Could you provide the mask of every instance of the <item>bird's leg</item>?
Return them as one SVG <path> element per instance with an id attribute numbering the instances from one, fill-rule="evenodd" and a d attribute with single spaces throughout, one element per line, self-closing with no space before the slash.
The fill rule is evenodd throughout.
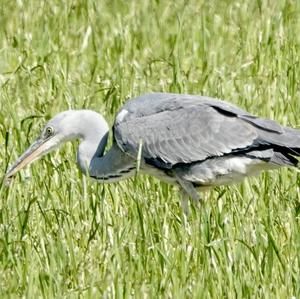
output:
<path id="1" fill-rule="evenodd" d="M 186 217 L 187 216 L 188 218 L 189 212 L 189 197 L 187 193 L 181 188 L 180 187 L 181 201 L 181 206 L 183 211 Z"/>
<path id="2" fill-rule="evenodd" d="M 192 183 L 181 179 L 176 178 L 179 184 L 182 188 L 189 196 L 193 201 L 194 203 L 198 205 L 200 201 L 200 196 L 195 188 Z"/>
<path id="3" fill-rule="evenodd" d="M 189 196 L 192 200 L 194 204 L 194 205 L 198 207 L 200 204 L 201 197 L 200 196 L 194 187 L 192 183 L 181 179 L 177 177 L 177 180 L 181 188 L 182 198 L 181 205 L 186 215 L 188 214 L 188 198 Z"/>

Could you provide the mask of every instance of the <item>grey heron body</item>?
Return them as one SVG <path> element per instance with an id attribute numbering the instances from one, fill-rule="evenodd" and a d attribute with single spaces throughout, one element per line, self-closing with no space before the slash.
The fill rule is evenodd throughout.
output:
<path id="1" fill-rule="evenodd" d="M 198 197 L 197 189 L 206 189 L 221 185 L 237 182 L 248 176 L 257 174 L 261 171 L 284 166 L 297 166 L 298 160 L 293 156 L 300 156 L 300 134 L 298 130 L 282 126 L 271 120 L 256 117 L 245 111 L 223 101 L 201 96 L 161 93 L 145 94 L 129 101 L 120 109 L 113 126 L 113 144 L 110 150 L 104 155 L 109 129 L 107 124 L 102 116 L 95 112 L 88 110 L 71 110 L 60 113 L 47 123 L 41 135 L 18 160 L 7 173 L 8 178 L 13 176 L 23 167 L 64 142 L 78 138 L 82 140 L 78 149 L 78 163 L 81 171 L 102 182 L 114 182 L 132 176 L 135 172 L 137 158 L 140 150 L 141 171 L 155 176 L 170 183 L 178 185 L 184 193 L 196 201 Z"/>

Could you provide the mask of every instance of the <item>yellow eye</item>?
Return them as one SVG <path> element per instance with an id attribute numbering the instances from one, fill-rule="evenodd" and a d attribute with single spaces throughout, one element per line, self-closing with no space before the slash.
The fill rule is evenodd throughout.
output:
<path id="1" fill-rule="evenodd" d="M 52 127 L 47 127 L 45 131 L 45 132 L 47 136 L 51 136 L 52 135 L 54 131 Z"/>

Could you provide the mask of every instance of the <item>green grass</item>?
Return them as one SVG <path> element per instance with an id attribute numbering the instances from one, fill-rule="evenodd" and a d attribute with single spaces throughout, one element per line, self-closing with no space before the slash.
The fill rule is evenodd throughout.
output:
<path id="1" fill-rule="evenodd" d="M 90 108 L 102 113 L 111 124 L 117 110 L 128 98 L 152 91 L 167 91 L 207 95 L 225 99 L 258 115 L 275 119 L 283 124 L 299 127 L 300 103 L 300 8 L 299 1 L 250 1 L 112 1 L 57 1 L 1 0 L 0 5 L 0 272 L 0 298 L 275 298 L 300 298 L 300 204 L 299 191 L 300 177 L 296 170 L 287 169 L 266 173 L 239 186 L 221 188 L 205 195 L 205 201 L 200 210 L 193 210 L 187 222 L 183 219 L 179 202 L 180 196 L 175 190 L 151 177 L 142 177 L 117 184 L 105 185 L 98 184 L 83 176 L 76 167 L 76 143 L 63 146 L 60 151 L 46 157 L 21 173 L 10 187 L 4 185 L 3 176 L 7 168 L 38 134 L 43 123 L 60 111 L 70 108 Z"/>

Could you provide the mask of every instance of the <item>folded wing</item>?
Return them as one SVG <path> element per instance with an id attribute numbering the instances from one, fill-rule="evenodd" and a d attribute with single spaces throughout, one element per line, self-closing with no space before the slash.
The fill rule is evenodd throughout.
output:
<path id="1" fill-rule="evenodd" d="M 198 161 L 202 161 L 211 157 L 224 155 L 238 150 L 242 150 L 252 146 L 256 141 L 259 136 L 256 128 L 249 122 L 237 117 L 235 111 L 231 111 L 230 108 L 235 107 L 225 103 L 226 107 L 220 107 L 216 106 L 220 101 L 213 100 L 209 103 L 208 98 L 167 94 L 163 94 L 166 98 L 150 99 L 147 103 L 146 99 L 140 100 L 139 98 L 128 102 L 119 113 L 114 126 L 114 134 L 115 140 L 120 148 L 125 152 L 133 157 L 137 157 L 139 148 L 141 143 L 142 149 L 142 157 L 149 163 L 161 168 L 170 168 L 179 163 L 192 163 Z M 245 112 L 246 117 L 250 115 Z M 238 112 L 243 111 L 237 108 Z"/>

